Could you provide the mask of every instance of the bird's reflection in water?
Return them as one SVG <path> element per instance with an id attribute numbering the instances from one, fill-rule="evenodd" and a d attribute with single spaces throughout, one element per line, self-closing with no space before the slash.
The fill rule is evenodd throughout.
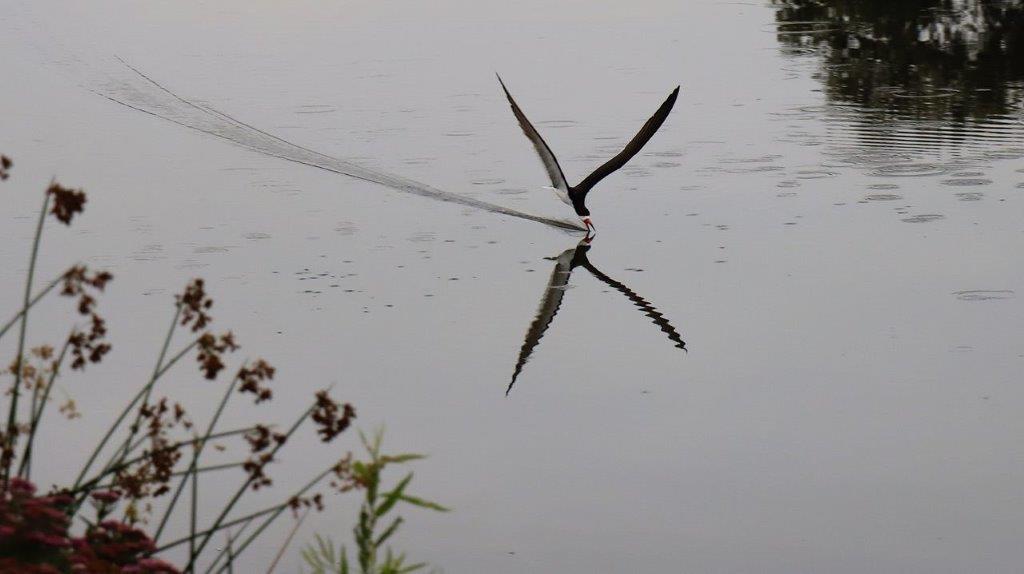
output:
<path id="1" fill-rule="evenodd" d="M 686 345 L 680 334 L 667 318 L 650 303 L 624 284 L 608 276 L 595 267 L 588 259 L 588 253 L 592 247 L 593 237 L 589 236 L 574 247 L 566 250 L 555 257 L 545 258 L 555 262 L 537 314 L 527 332 L 516 363 L 512 379 L 506 390 L 506 395 L 510 393 L 523 368 L 556 316 L 564 298 L 571 275 L 577 267 L 582 267 L 596 278 L 624 295 L 662 330 L 675 347 L 686 351 Z"/>

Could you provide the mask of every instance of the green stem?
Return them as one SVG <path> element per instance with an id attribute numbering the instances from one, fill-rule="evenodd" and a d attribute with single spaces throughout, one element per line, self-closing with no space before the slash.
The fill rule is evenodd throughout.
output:
<path id="1" fill-rule="evenodd" d="M 70 491 L 71 495 L 81 492 L 87 492 L 98 484 L 106 476 L 112 473 L 115 473 L 136 463 L 151 455 L 151 453 L 146 453 L 132 458 L 112 467 L 106 469 L 98 475 L 73 487 Z M 241 434 L 247 433 L 257 428 L 253 426 L 229 431 L 224 431 L 211 435 L 208 439 L 214 439 Z M 174 443 L 159 450 L 164 451 L 173 450 L 187 445 L 194 444 L 203 439 L 197 438 L 187 440 Z"/>
<path id="2" fill-rule="evenodd" d="M 249 476 L 222 511 L 214 523 L 212 529 L 215 531 L 237 503 L 249 487 L 253 480 L 253 476 Z M 270 453 L 270 460 L 272 460 L 276 454 L 291 437 L 298 428 L 311 414 L 315 405 L 311 405 L 295 422 L 285 435 L 285 440 L 276 444 Z M 211 538 L 211 534 L 207 534 L 194 552 L 190 553 L 189 562 L 184 570 L 187 574 L 194 571 L 194 565 L 196 560 L 209 542 Z"/>
<path id="3" fill-rule="evenodd" d="M 19 469 L 19 475 L 29 480 L 31 473 L 31 460 L 33 452 L 34 439 L 44 411 L 49 399 L 50 394 L 60 370 L 62 364 L 70 345 L 70 337 L 65 343 L 57 359 L 53 364 L 53 368 L 37 409 L 33 411 L 28 439 L 24 450 Z"/>
<path id="4" fill-rule="evenodd" d="M 32 308 L 40 300 L 57 286 L 58 286 L 65 277 L 65 274 L 62 274 L 50 282 L 43 290 L 32 297 L 28 304 L 28 308 Z M 0 338 L 2 338 L 7 332 L 25 313 L 25 309 L 19 310 L 19 312 L 0 328 Z"/>
<path id="5" fill-rule="evenodd" d="M 40 211 L 32 247 L 27 277 L 19 331 L 19 338 L 16 359 L 15 383 L 12 392 L 12 398 L 8 416 L 3 450 L 13 454 L 16 440 L 16 424 L 24 360 L 24 351 L 26 338 L 28 315 L 28 311 L 31 301 L 31 291 L 45 217 L 51 196 L 47 192 L 44 196 L 44 203 Z M 1 470 L 3 478 L 2 487 L 5 492 L 9 482 L 10 468 L 13 463 L 13 458 L 6 462 Z"/>
<path id="6" fill-rule="evenodd" d="M 241 461 L 239 462 L 225 463 L 200 467 L 191 471 L 188 470 L 176 471 L 170 475 L 174 477 L 183 476 L 191 472 L 200 473 L 212 472 L 242 467 L 245 463 L 245 461 Z M 115 486 L 115 482 L 110 482 L 108 483 L 98 484 L 94 485 L 93 489 L 107 489 Z"/>
<path id="7" fill-rule="evenodd" d="M 197 449 L 195 450 L 189 467 L 189 471 L 193 470 L 197 467 L 199 457 L 205 445 L 205 440 L 213 431 L 230 397 L 236 386 L 239 379 L 237 375 L 232 380 L 211 420 L 203 437 L 203 441 L 198 443 Z M 153 541 L 158 541 L 181 494 L 185 486 L 187 477 L 181 480 L 172 498 L 158 528 L 153 537 Z M 195 527 L 196 504 L 195 497 L 193 495 L 191 531 L 194 533 Z"/>
<path id="8" fill-rule="evenodd" d="M 248 546 L 258 537 L 263 533 L 266 528 L 284 512 L 291 505 L 287 502 L 282 504 L 273 510 L 273 514 L 264 521 L 245 541 L 242 545 L 237 547 L 234 552 L 235 556 L 241 555 Z M 329 475 L 334 471 L 335 465 L 332 466 L 323 471 L 311 480 L 304 486 L 290 497 L 289 501 L 295 498 L 300 497 Z M 220 559 L 219 555 L 206 571 L 208 574 L 213 571 Z M 222 566 L 220 571 L 224 571 Z"/>
<path id="9" fill-rule="evenodd" d="M 121 412 L 115 421 L 108 429 L 102 440 L 98 443 L 76 479 L 73 489 L 77 489 L 86 474 L 100 453 L 110 440 L 117 429 L 131 411 L 138 401 L 148 394 L 151 389 L 155 384 L 159 377 L 155 376 L 139 391 L 133 399 Z M 180 304 L 176 310 L 172 324 L 164 343 L 160 358 L 162 360 L 168 346 L 180 313 Z M 131 433 L 126 441 L 125 449 L 135 433 Z M 107 468 L 119 458 L 115 455 L 108 464 Z M 160 374 L 158 361 L 158 368 L 154 374 Z M 176 359 L 184 354 L 180 352 Z M 123 458 L 124 452 L 119 457 Z"/>
<path id="10" fill-rule="evenodd" d="M 212 528 L 198 532 L 195 536 L 209 536 L 221 530 L 240 524 L 249 522 L 260 517 L 282 509 L 288 507 L 288 503 L 281 503 L 230 521 L 226 521 L 215 528 Z M 181 545 L 187 543 L 190 537 L 184 537 L 166 544 L 148 553 L 148 555 L 155 555 L 167 550 Z"/>
<path id="11" fill-rule="evenodd" d="M 164 341 L 158 358 L 149 381 L 144 388 L 144 392 L 140 406 L 145 406 L 148 402 L 150 396 L 157 380 L 159 379 L 167 352 L 169 348 L 182 308 L 181 304 L 177 304 L 175 313 L 167 334 Z M 129 427 L 129 434 L 122 447 L 122 452 L 116 460 L 121 460 L 128 455 L 127 447 L 130 442 L 138 432 L 140 423 L 142 416 L 142 408 L 137 410 L 135 419 Z M 183 355 L 185 353 L 180 353 L 179 356 Z"/>

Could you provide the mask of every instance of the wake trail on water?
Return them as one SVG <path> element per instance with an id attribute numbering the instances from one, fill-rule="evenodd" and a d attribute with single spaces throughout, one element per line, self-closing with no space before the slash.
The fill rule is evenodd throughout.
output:
<path id="1" fill-rule="evenodd" d="M 444 191 L 414 180 L 372 169 L 309 149 L 280 138 L 213 108 L 180 96 L 119 57 L 114 57 L 132 73 L 125 79 L 112 78 L 98 86 L 87 88 L 92 92 L 118 104 L 185 127 L 226 140 L 240 146 L 265 155 L 317 168 L 385 186 L 402 192 L 536 222 L 566 230 L 585 231 L 580 225 L 568 220 L 543 217 L 455 193 Z"/>

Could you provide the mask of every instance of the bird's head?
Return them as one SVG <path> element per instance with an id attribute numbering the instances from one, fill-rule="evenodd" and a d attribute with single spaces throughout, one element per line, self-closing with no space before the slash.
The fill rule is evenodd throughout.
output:
<path id="1" fill-rule="evenodd" d="M 596 228 L 593 223 L 591 218 L 589 214 L 581 217 L 581 221 L 585 227 L 588 237 L 592 233 L 596 233 Z"/>

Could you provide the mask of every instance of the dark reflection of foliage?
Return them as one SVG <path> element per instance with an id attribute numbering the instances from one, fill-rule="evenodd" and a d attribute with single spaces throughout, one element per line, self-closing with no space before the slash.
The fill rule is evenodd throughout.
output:
<path id="1" fill-rule="evenodd" d="M 786 2 L 775 1 L 779 43 L 792 49 L 814 48 L 824 58 L 826 95 L 834 102 L 858 104 L 905 116 L 959 120 L 1006 114 L 1019 106 L 1021 83 L 1024 78 L 1024 1 L 1000 0 L 790 0 Z"/>

